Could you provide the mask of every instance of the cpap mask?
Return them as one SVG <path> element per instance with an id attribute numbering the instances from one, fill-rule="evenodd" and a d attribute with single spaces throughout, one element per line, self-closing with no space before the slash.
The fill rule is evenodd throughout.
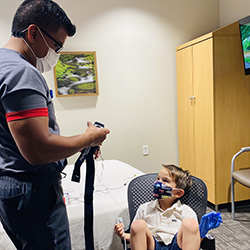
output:
<path id="1" fill-rule="evenodd" d="M 155 182 L 153 186 L 154 188 L 154 192 L 153 196 L 157 198 L 155 199 L 159 199 L 170 198 L 172 196 L 172 192 L 173 190 L 177 190 L 180 188 L 172 188 L 166 185 L 159 181 Z"/>

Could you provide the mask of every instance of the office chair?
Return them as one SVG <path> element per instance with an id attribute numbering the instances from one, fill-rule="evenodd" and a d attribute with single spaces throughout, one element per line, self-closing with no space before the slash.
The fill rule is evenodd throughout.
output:
<path id="1" fill-rule="evenodd" d="M 232 200 L 231 204 L 232 218 L 234 221 L 235 217 L 235 204 L 234 199 L 235 201 L 234 192 L 234 181 L 236 181 L 245 186 L 249 188 L 250 188 L 250 169 L 240 169 L 236 171 L 234 170 L 235 166 L 235 161 L 238 156 L 245 152 L 249 152 L 250 151 L 250 147 L 244 147 L 234 155 L 231 162 L 231 196 Z"/>
<path id="2" fill-rule="evenodd" d="M 150 173 L 152 174 L 147 174 L 137 177 L 130 182 L 128 188 L 128 203 L 130 219 L 130 223 L 129 227 L 126 231 L 128 234 L 132 222 L 137 210 L 141 204 L 154 200 L 153 193 L 153 184 L 157 177 L 158 173 Z M 184 195 L 181 199 L 181 203 L 188 205 L 196 212 L 199 223 L 202 216 L 206 213 L 207 201 L 207 188 L 205 183 L 200 179 L 194 176 L 191 176 L 192 180 L 192 185 L 190 189 Z M 202 241 L 201 245 L 201 249 L 206 250 L 215 250 L 215 240 L 213 236 L 208 236 Z"/>

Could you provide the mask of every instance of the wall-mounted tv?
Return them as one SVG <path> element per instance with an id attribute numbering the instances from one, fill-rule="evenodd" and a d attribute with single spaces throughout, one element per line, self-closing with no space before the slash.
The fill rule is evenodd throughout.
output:
<path id="1" fill-rule="evenodd" d="M 241 40 L 242 50 L 243 54 L 244 64 L 245 74 L 248 75 L 250 74 L 250 16 L 249 16 L 239 20 L 239 24 Z"/>

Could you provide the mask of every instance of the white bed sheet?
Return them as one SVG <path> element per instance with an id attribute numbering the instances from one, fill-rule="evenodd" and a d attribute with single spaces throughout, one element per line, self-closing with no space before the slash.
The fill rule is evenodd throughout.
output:
<path id="1" fill-rule="evenodd" d="M 141 171 L 123 162 L 116 160 L 105 160 L 103 161 L 96 161 L 95 166 L 95 174 L 94 209 L 94 238 L 95 250 L 123 250 L 121 241 L 114 233 L 114 227 L 117 217 L 122 217 L 126 227 L 129 222 L 129 215 L 127 205 L 127 186 L 130 181 L 137 176 L 143 174 Z M 69 196 L 69 202 L 67 205 L 67 209 L 69 218 L 71 238 L 72 248 L 74 250 L 85 250 L 84 235 L 84 192 L 86 168 L 85 162 L 81 168 L 81 183 L 76 183 L 71 181 L 71 178 L 74 165 L 68 165 L 64 171 L 67 175 L 66 178 L 62 179 L 62 183 L 66 200 Z M 2 228 L 0 228 L 0 249 L 11 250 L 15 249 L 13 245 L 8 238 Z"/>

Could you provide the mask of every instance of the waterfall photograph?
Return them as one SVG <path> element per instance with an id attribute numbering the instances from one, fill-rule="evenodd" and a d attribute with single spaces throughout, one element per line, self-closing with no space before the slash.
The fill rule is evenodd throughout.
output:
<path id="1" fill-rule="evenodd" d="M 67 96 L 93 95 L 99 95 L 98 86 L 97 76 L 96 59 L 96 54 L 95 50 L 90 52 L 61 52 L 60 57 L 54 69 L 55 82 L 56 90 L 56 97 Z"/>

